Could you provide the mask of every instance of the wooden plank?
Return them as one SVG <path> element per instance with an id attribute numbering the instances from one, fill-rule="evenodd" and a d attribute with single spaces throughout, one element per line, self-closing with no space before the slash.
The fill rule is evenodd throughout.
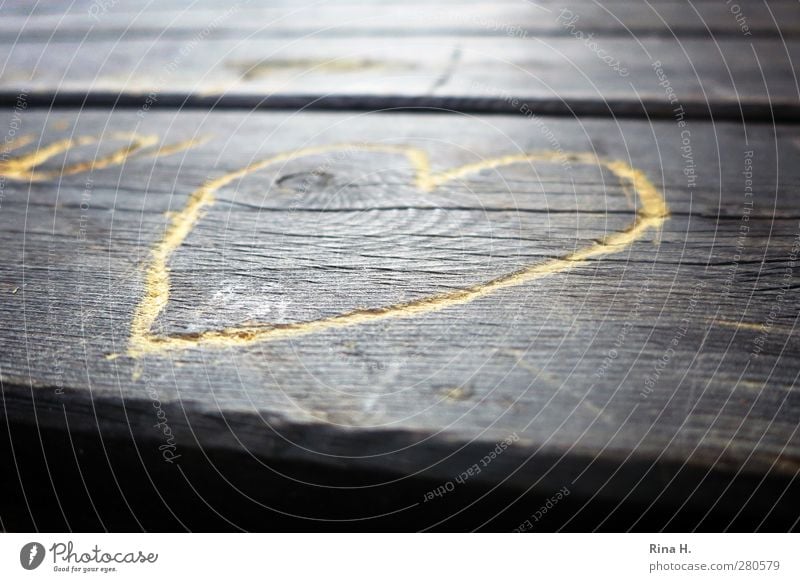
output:
<path id="1" fill-rule="evenodd" d="M 798 472 L 798 358 L 796 260 L 799 245 L 798 172 L 788 161 L 800 142 L 792 126 L 592 120 L 527 120 L 522 116 L 464 116 L 425 114 L 330 114 L 20 111 L 6 115 L 1 125 L 34 136 L 4 156 L 0 238 L 0 369 L 6 418 L 16 423 L 31 423 L 31 398 L 40 427 L 55 426 L 69 418 L 74 433 L 94 430 L 146 439 L 145 456 L 177 455 L 200 446 L 216 450 L 241 450 L 268 459 L 380 470 L 452 481 L 507 439 L 512 443 L 491 459 L 475 480 L 543 490 L 566 485 L 586 495 L 653 497 L 689 469 L 728 488 L 737 474 L 783 483 Z M 739 499 L 752 507 L 773 498 L 755 497 Z M 157 428 L 162 411 L 170 432 Z"/>
<path id="2" fill-rule="evenodd" d="M 473 112 L 519 112 L 522 103 L 542 114 L 671 118 L 678 103 L 693 118 L 797 121 L 800 117 L 800 91 L 793 64 L 800 58 L 791 30 L 798 4 L 777 2 L 764 11 L 747 4 L 743 10 L 783 25 L 769 32 L 744 16 L 738 20 L 724 3 L 663 2 L 638 6 L 576 2 L 565 7 L 518 2 L 420 5 L 411 10 L 397 3 L 265 5 L 250 2 L 223 7 L 199 3 L 190 10 L 180 5 L 75 4 L 69 9 L 28 11 L 10 4 L 0 27 L 9 54 L 0 70 L 0 100 L 11 104 L 22 92 L 35 104 L 153 107 L 253 107 L 351 109 L 372 110 L 399 107 L 428 107 Z M 724 33 L 708 36 L 673 24 L 695 20 L 705 26 L 722 26 Z M 741 29 L 744 22 L 754 25 L 755 34 Z"/>
<path id="3" fill-rule="evenodd" d="M 468 110 L 500 110 L 517 112 L 526 101 L 538 111 L 555 111 L 568 115 L 643 115 L 674 117 L 676 108 L 682 106 L 687 115 L 738 119 L 752 114 L 763 120 L 798 118 L 799 91 L 793 64 L 800 61 L 797 43 L 760 39 L 744 42 L 730 40 L 602 39 L 598 45 L 619 63 L 610 66 L 579 39 L 394 37 L 373 42 L 362 39 L 307 39 L 294 42 L 256 40 L 238 41 L 118 41 L 79 43 L 18 44 L 12 47 L 0 77 L 0 86 L 6 102 L 15 100 L 18 93 L 55 95 L 57 101 L 74 93 L 78 105 L 93 95 L 105 94 L 103 105 L 112 106 L 120 96 L 138 99 L 137 107 L 173 106 L 200 99 L 204 108 L 230 104 L 253 106 L 291 95 L 290 108 L 336 100 L 335 106 L 388 107 L 413 105 Z"/>
<path id="4" fill-rule="evenodd" d="M 520 36 L 567 35 L 570 31 L 564 23 L 573 21 L 581 30 L 603 36 L 614 35 L 628 38 L 648 36 L 681 37 L 702 36 L 748 38 L 759 36 L 797 36 L 800 31 L 798 3 L 788 0 L 772 0 L 767 7 L 759 2 L 739 2 L 734 6 L 728 3 L 711 1 L 664 0 L 646 3 L 634 3 L 615 0 L 600 3 L 588 0 L 472 2 L 291 2 L 266 2 L 238 1 L 227 4 L 205 1 L 185 2 L 100 2 L 85 0 L 64 5 L 49 3 L 6 2 L 1 9 L 4 17 L 0 25 L 0 36 L 26 42 L 32 40 L 80 40 L 106 38 L 187 38 L 210 27 L 203 36 L 211 39 L 230 38 L 328 36 L 342 37 L 396 35 Z"/>

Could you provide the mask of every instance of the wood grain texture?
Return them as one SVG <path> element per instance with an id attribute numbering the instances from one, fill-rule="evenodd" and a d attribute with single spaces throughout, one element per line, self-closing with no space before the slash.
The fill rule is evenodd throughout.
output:
<path id="1" fill-rule="evenodd" d="M 579 17 L 581 27 L 603 36 L 699 36 L 710 37 L 797 36 L 800 29 L 797 4 L 790 0 L 773 0 L 766 5 L 759 1 L 739 1 L 736 7 L 712 0 L 659 0 L 648 2 L 569 0 L 438 1 L 434 3 L 422 1 L 315 1 L 307 2 L 238 0 L 224 5 L 209 0 L 154 2 L 147 1 L 107 3 L 79 0 L 67 4 L 49 3 L 5 2 L 2 9 L 5 18 L 0 25 L 0 35 L 23 41 L 38 39 L 66 40 L 126 37 L 130 38 L 190 37 L 212 23 L 216 25 L 206 34 L 210 38 L 333 36 L 343 37 L 384 35 L 401 33 L 405 36 L 435 35 L 507 36 L 521 34 L 551 36 L 565 35 L 565 29 L 553 20 L 565 9 Z"/>
<path id="2" fill-rule="evenodd" d="M 518 439 L 481 472 L 478 481 L 541 489 L 567 485 L 587 495 L 616 496 L 687 496 L 669 487 L 687 470 L 730 486 L 736 473 L 781 484 L 798 473 L 797 259 L 799 243 L 798 172 L 792 164 L 800 139 L 792 126 L 548 119 L 544 129 L 522 116 L 363 114 L 44 112 L 21 112 L 21 127 L 35 139 L 4 157 L 0 243 L 0 369 L 6 416 L 16 422 L 33 422 L 27 405 L 32 398 L 42 427 L 70 420 L 71 430 L 141 435 L 150 444 L 143 454 L 157 457 L 164 442 L 153 403 L 165 412 L 178 449 L 245 450 L 262 458 L 453 479 L 512 435 Z M 671 215 L 661 228 L 606 255 L 582 259 L 570 268 L 441 311 L 371 322 L 242 346 L 203 346 L 131 357 L 126 351 L 154 249 L 177 213 L 204 182 L 281 152 L 341 143 L 400 144 L 425 150 L 436 172 L 494 157 L 533 151 L 587 152 L 640 169 L 663 194 Z M 599 165 L 534 163 L 482 170 L 426 192 L 415 187 L 414 174 L 401 157 L 342 149 L 343 155 L 310 155 L 256 171 L 221 188 L 169 261 L 171 294 L 154 327 L 165 334 L 312 320 L 355 309 L 379 307 L 479 283 L 529 264 L 564 256 L 624 229 L 636 215 L 637 192 Z M 16 178 L 23 156 L 65 137 L 105 135 L 41 163 L 42 180 Z M 125 146 L 120 132 L 158 136 L 159 144 L 101 169 L 50 177 Z M 157 148 L 202 138 L 206 141 L 175 153 Z M 759 496 L 740 500 L 759 508 Z"/>
<path id="3" fill-rule="evenodd" d="M 280 529 L 306 523 L 322 529 L 512 529 L 564 486 L 573 493 L 544 529 L 796 529 L 800 462 L 798 374 L 800 215 L 798 42 L 800 3 L 678 1 L 396 2 L 102 2 L 32 3 L 13 0 L 0 8 L 0 238 L 0 473 L 17 477 L 0 481 L 0 529 L 117 529 Z"/>
<path id="4" fill-rule="evenodd" d="M 4 43 L 8 54 L 0 70 L 0 88 L 6 102 L 20 92 L 62 97 L 74 94 L 80 100 L 103 94 L 107 108 L 130 96 L 151 97 L 150 106 L 181 104 L 201 98 L 204 109 L 243 98 L 248 108 L 286 95 L 300 98 L 284 105 L 293 108 L 339 97 L 348 105 L 378 108 L 414 104 L 453 109 L 514 112 L 520 106 L 508 104 L 512 98 L 533 103 L 544 112 L 557 108 L 559 113 L 571 115 L 626 114 L 668 116 L 678 101 L 694 116 L 797 120 L 800 95 L 794 65 L 800 58 L 797 42 L 791 38 L 791 23 L 800 21 L 788 15 L 777 21 L 788 24 L 785 34 L 708 36 L 651 35 L 634 22 L 665 25 L 657 14 L 635 16 L 647 6 L 577 4 L 569 19 L 553 6 L 543 12 L 525 1 L 495 5 L 435 5 L 436 15 L 392 4 L 367 5 L 360 31 L 346 27 L 348 6 L 310 6 L 270 8 L 272 16 L 253 15 L 264 9 L 246 4 L 211 10 L 161 12 L 153 7 L 138 10 L 115 5 L 94 18 L 86 14 L 8 17 Z M 797 12 L 797 4 L 776 4 L 773 13 L 749 4 L 746 12 L 778 20 L 782 10 Z M 617 17 L 631 16 L 630 27 L 606 36 L 599 15 L 615 22 Z M 557 33 L 544 35 L 527 31 L 520 13 Z M 722 3 L 694 3 L 696 10 L 730 11 Z M 738 26 L 732 14 L 709 16 L 709 20 Z M 676 14 L 689 23 L 685 5 L 679 10 L 669 3 Z"/>

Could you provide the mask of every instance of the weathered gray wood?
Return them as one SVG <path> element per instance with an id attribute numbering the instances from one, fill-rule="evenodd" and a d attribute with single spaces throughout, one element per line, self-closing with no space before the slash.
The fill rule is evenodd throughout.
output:
<path id="1" fill-rule="evenodd" d="M 755 108 L 763 120 L 797 118 L 798 87 L 792 63 L 800 60 L 797 43 L 774 40 L 735 41 L 603 39 L 600 43 L 607 54 L 620 61 L 625 77 L 608 65 L 580 41 L 573 39 L 546 39 L 408 38 L 394 37 L 373 42 L 360 39 L 309 39 L 288 43 L 280 41 L 204 41 L 187 50 L 186 41 L 108 41 L 89 43 L 18 44 L 12 47 L 0 75 L 0 88 L 8 105 L 21 93 L 34 96 L 40 91 L 62 98 L 74 92 L 80 96 L 70 104 L 79 106 L 89 94 L 106 93 L 105 107 L 118 102 L 118 95 L 138 97 L 137 107 L 177 106 L 200 97 L 203 109 L 231 103 L 251 107 L 289 95 L 301 97 L 287 106 L 315 105 L 318 101 L 350 97 L 339 106 L 384 108 L 411 105 L 457 109 L 518 111 L 526 101 L 539 112 L 557 108 L 562 115 L 643 113 L 643 109 L 654 116 L 673 117 L 673 109 L 683 106 L 688 115 L 738 118 Z M 378 96 L 383 102 L 370 104 Z"/>
<path id="2" fill-rule="evenodd" d="M 9 158 L 70 136 L 106 136 L 42 163 L 31 182 L 20 162 L 6 161 L 0 221 L 0 370 L 6 414 L 13 422 L 33 422 L 25 404 L 34 395 L 39 425 L 58 424 L 69 414 L 73 432 L 102 429 L 152 441 L 142 454 L 158 456 L 166 437 L 155 427 L 154 399 L 167 414 L 178 452 L 198 446 L 248 451 L 261 457 L 454 479 L 511 434 L 519 439 L 487 466 L 477 480 L 545 490 L 560 484 L 585 494 L 621 498 L 642 476 L 648 479 L 647 499 L 659 494 L 685 467 L 725 483 L 737 472 L 772 479 L 790 479 L 798 470 L 797 254 L 800 214 L 795 156 L 800 138 L 794 127 L 728 124 L 547 119 L 543 126 L 519 116 L 299 114 L 33 111 L 20 113 L 22 130 L 37 137 Z M 643 182 L 633 189 L 606 167 L 572 158 L 568 168 L 541 160 L 463 175 L 421 192 L 403 155 L 343 149 L 283 160 L 221 187 L 169 259 L 170 299 L 152 324 L 153 335 L 200 341 L 199 345 L 140 351 L 130 343 L 154 249 L 204 181 L 289 150 L 345 143 L 414 146 L 428 153 L 434 173 L 497 156 L 544 151 L 587 152 L 640 169 L 665 197 L 671 214 L 658 231 L 647 230 L 626 243 L 613 235 L 631 227 L 642 208 Z M 511 272 L 574 255 L 574 264 L 479 298 L 401 317 L 380 317 L 293 333 L 295 325 L 360 310 L 389 307 L 481 284 Z M 127 143 L 115 131 L 157 136 L 163 146 L 204 138 L 192 148 L 154 158 L 155 144 L 138 150 L 123 163 L 85 172 L 78 164 L 107 156 Z M 222 347 L 202 333 L 233 328 L 266 329 L 275 324 L 295 324 L 284 337 Z M 580 249 L 615 240 L 615 251 L 580 258 Z M 612 474 L 629 489 L 603 489 Z M 12 127 L 12 115 L 6 115 L 0 127 Z"/>
<path id="3" fill-rule="evenodd" d="M 266 7 L 253 3 L 212 8 L 203 4 L 192 10 L 170 5 L 76 4 L 68 14 L 14 15 L 14 6 L 0 24 L 0 36 L 8 54 L 0 67 L 0 95 L 7 104 L 22 92 L 46 104 L 67 101 L 72 106 L 99 101 L 104 106 L 149 98 L 148 107 L 196 104 L 202 108 L 266 104 L 295 109 L 315 107 L 363 109 L 420 106 L 479 112 L 516 112 L 523 101 L 542 113 L 668 117 L 679 103 L 691 117 L 796 121 L 800 116 L 800 91 L 793 64 L 800 61 L 797 42 L 791 39 L 798 4 L 774 2 L 768 9 L 747 3 L 742 11 L 769 21 L 773 34 L 745 34 L 726 3 L 657 3 L 650 5 L 574 3 L 565 14 L 558 4 L 536 6 L 525 1 L 496 4 L 437 4 L 430 7 L 390 3 L 281 5 Z M 672 20 L 722 26 L 730 35 L 682 35 L 670 28 Z"/>
<path id="4" fill-rule="evenodd" d="M 730 3 L 711 1 L 660 0 L 647 3 L 613 0 L 599 3 L 591 0 L 508 0 L 497 2 L 454 1 L 424 2 L 341 2 L 263 2 L 241 0 L 226 4 L 204 1 L 186 2 L 101 2 L 82 0 L 63 5 L 50 3 L 5 2 L 2 8 L 4 18 L 0 25 L 0 35 L 24 41 L 35 39 L 65 40 L 128 37 L 189 37 L 213 25 L 203 36 L 210 38 L 327 36 L 374 36 L 401 32 L 404 36 L 453 34 L 481 36 L 564 35 L 566 30 L 555 20 L 559 15 L 577 17 L 581 28 L 598 35 L 639 36 L 729 36 L 746 38 L 756 36 L 795 36 L 800 32 L 797 3 L 790 0 L 772 0 L 767 8 L 759 1 Z"/>

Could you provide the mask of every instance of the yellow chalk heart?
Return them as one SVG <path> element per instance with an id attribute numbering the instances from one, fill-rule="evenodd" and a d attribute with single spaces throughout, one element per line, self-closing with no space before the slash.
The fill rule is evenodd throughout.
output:
<path id="1" fill-rule="evenodd" d="M 154 245 L 145 277 L 145 292 L 134 313 L 127 353 L 131 357 L 196 347 L 221 347 L 242 346 L 259 342 L 290 338 L 321 331 L 393 318 L 401 318 L 424 314 L 464 304 L 504 289 L 567 270 L 588 259 L 621 251 L 643 236 L 650 229 L 659 229 L 668 216 L 668 209 L 661 193 L 643 172 L 622 161 L 604 160 L 591 153 L 569 153 L 550 151 L 508 155 L 454 168 L 441 172 L 432 172 L 426 151 L 408 146 L 350 144 L 338 144 L 303 149 L 281 153 L 228 173 L 206 183 L 191 194 L 185 207 L 173 215 L 163 237 Z M 428 192 L 450 181 L 484 170 L 525 162 L 560 162 L 565 158 L 576 163 L 600 165 L 611 171 L 623 184 L 634 191 L 639 201 L 634 220 L 629 226 L 591 245 L 560 258 L 548 260 L 467 288 L 435 294 L 425 298 L 380 308 L 360 309 L 316 320 L 294 323 L 236 327 L 192 333 L 165 335 L 155 335 L 152 331 L 154 323 L 169 301 L 170 294 L 169 259 L 185 240 L 205 210 L 214 204 L 216 191 L 234 181 L 271 165 L 306 156 L 353 150 L 404 155 L 416 172 L 416 186 L 422 191 Z"/>

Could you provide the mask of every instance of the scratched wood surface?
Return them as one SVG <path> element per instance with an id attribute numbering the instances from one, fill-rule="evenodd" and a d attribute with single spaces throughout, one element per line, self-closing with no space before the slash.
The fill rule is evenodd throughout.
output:
<path id="1" fill-rule="evenodd" d="M 468 2 L 449 0 L 433 2 L 411 1 L 270 2 L 241 1 L 224 4 L 205 0 L 188 3 L 175 1 L 153 2 L 146 1 L 101 3 L 90 0 L 77 0 L 70 3 L 10 1 L 4 3 L 3 11 L 7 16 L 0 25 L 3 35 L 21 39 L 40 38 L 70 39 L 106 36 L 182 36 L 194 34 L 212 22 L 217 24 L 206 36 L 240 38 L 244 35 L 283 36 L 323 35 L 338 36 L 398 32 L 404 35 L 465 33 L 480 36 L 514 34 L 513 26 L 531 35 L 557 35 L 565 32 L 553 19 L 565 9 L 579 16 L 581 24 L 600 35 L 721 36 L 796 36 L 800 31 L 796 3 L 790 0 L 774 0 L 767 5 L 754 1 L 739 2 L 736 7 L 712 0 L 660 0 L 638 3 L 613 0 L 600 3 L 589 0 Z M 236 19 L 224 18 L 233 11 Z"/>
<path id="2" fill-rule="evenodd" d="M 800 94 L 793 69 L 800 56 L 792 27 L 800 21 L 798 3 L 776 3 L 766 10 L 758 4 L 744 4 L 743 13 L 758 32 L 744 31 L 724 2 L 658 3 L 651 5 L 574 3 L 567 8 L 524 2 L 504 2 L 496 5 L 449 3 L 413 7 L 391 3 L 330 5 L 326 3 L 293 7 L 247 3 L 217 8 L 112 4 L 98 13 L 88 12 L 100 3 L 74 5 L 70 14 L 15 14 L 13 4 L 0 24 L 0 40 L 7 52 L 0 71 L 0 89 L 6 102 L 20 92 L 74 99 L 73 106 L 104 94 L 104 104 L 154 94 L 150 107 L 198 102 L 205 108 L 235 103 L 255 106 L 268 101 L 294 108 L 313 106 L 378 108 L 405 105 L 515 112 L 520 108 L 506 98 L 523 99 L 565 114 L 604 114 L 670 116 L 677 99 L 695 116 L 797 119 Z M 695 34 L 683 35 L 672 27 L 671 20 L 701 27 Z M 661 62 L 663 74 L 653 67 Z"/>
<path id="3" fill-rule="evenodd" d="M 163 435 L 155 428 L 154 400 L 165 411 L 178 448 L 243 449 L 264 458 L 453 479 L 512 434 L 515 442 L 475 479 L 519 488 L 569 486 L 586 494 L 621 496 L 602 487 L 610 478 L 622 479 L 626 495 L 677 494 L 669 486 L 681 472 L 694 470 L 728 485 L 736 473 L 784 483 L 798 471 L 797 310 L 795 262 L 798 250 L 797 170 L 786 161 L 797 152 L 800 135 L 795 128 L 691 122 L 691 158 L 700 170 L 688 189 L 682 130 L 673 122 L 548 120 L 546 128 L 560 139 L 556 150 L 546 132 L 520 117 L 485 117 L 426 114 L 130 113 L 22 112 L 22 126 L 35 138 L 4 161 L 0 330 L 4 347 L 0 364 L 6 415 L 23 422 L 34 398 L 39 426 L 57 425 L 70 416 L 70 428 L 143 433 L 153 455 Z M 775 499 L 755 497 L 748 502 L 768 512 Z M 46 146 L 73 139 L 72 149 Z M 752 197 L 744 174 L 752 169 Z"/>
<path id="4" fill-rule="evenodd" d="M 519 529 L 557 490 L 571 493 L 536 529 L 797 529 L 800 461 L 797 261 L 800 245 L 798 62 L 798 3 L 738 2 L 742 19 L 725 2 L 395 2 L 105 2 L 81 0 L 67 3 L 7 1 L 0 8 L 0 103 L 0 389 L 2 404 L 0 479 L 0 529 Z"/>

